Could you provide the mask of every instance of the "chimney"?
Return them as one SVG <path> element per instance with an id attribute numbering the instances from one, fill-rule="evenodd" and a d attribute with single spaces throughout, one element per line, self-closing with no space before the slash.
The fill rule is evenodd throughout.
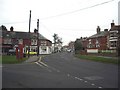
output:
<path id="1" fill-rule="evenodd" d="M 100 33 L 100 28 L 101 27 L 97 26 L 97 34 Z"/>
<path id="2" fill-rule="evenodd" d="M 115 25 L 114 20 L 112 20 L 111 27 L 111 28 Z"/>
<path id="3" fill-rule="evenodd" d="M 11 33 L 12 32 L 13 32 L 14 29 L 12 25 L 10 28 Z"/>
<path id="4" fill-rule="evenodd" d="M 103 30 L 107 32 L 108 30 L 109 29 L 105 29 Z"/>
<path id="5" fill-rule="evenodd" d="M 34 33 L 38 33 L 38 30 L 36 29 L 34 29 Z"/>

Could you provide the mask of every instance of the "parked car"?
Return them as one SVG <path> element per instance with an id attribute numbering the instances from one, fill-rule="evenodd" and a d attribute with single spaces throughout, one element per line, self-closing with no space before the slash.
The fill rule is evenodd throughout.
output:
<path id="1" fill-rule="evenodd" d="M 9 49 L 7 54 L 10 55 L 15 55 L 16 54 L 16 50 L 14 49 Z"/>
<path id="2" fill-rule="evenodd" d="M 36 55 L 38 53 L 34 51 L 30 51 L 29 54 L 32 55 Z M 24 54 L 28 54 L 28 50 L 27 52 Z"/>
<path id="3" fill-rule="evenodd" d="M 71 52 L 71 49 L 68 49 L 67 52 Z"/>

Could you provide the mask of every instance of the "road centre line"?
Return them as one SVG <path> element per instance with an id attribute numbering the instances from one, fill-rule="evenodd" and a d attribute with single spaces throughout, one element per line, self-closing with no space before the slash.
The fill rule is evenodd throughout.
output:
<path id="1" fill-rule="evenodd" d="M 97 88 L 101 88 L 103 87 L 99 87 Z"/>
<path id="2" fill-rule="evenodd" d="M 91 85 L 93 86 L 96 85 L 92 83 Z"/>
<path id="3" fill-rule="evenodd" d="M 72 76 L 76 79 L 82 81 L 82 79 L 84 83 L 89 83 L 89 84 L 98 88 L 103 88 L 103 87 L 95 85 L 94 83 L 91 83 L 85 80 L 78 77 L 76 77 Z M 66 75 L 69 76 L 69 74 Z"/>

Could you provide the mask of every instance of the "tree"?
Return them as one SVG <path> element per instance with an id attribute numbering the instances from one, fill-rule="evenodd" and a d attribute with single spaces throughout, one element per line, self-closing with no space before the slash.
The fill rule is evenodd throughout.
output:
<path id="1" fill-rule="evenodd" d="M 81 50 L 84 50 L 84 48 L 80 39 L 76 39 L 74 46 L 75 50 L 75 54 L 79 53 Z"/>
<path id="2" fill-rule="evenodd" d="M 62 38 L 58 37 L 58 34 L 54 34 L 53 36 L 54 40 L 54 52 L 56 52 L 61 51 L 62 45 Z"/>
<path id="3" fill-rule="evenodd" d="M 6 26 L 2 25 L 1 27 L 0 25 L 0 30 L 4 31 L 8 31 L 7 30 Z"/>

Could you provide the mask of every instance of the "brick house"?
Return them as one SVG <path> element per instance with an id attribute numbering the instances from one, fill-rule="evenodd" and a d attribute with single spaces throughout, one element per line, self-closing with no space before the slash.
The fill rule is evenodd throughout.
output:
<path id="1" fill-rule="evenodd" d="M 106 50 L 110 47 L 108 47 L 109 33 L 108 29 L 104 29 L 104 31 L 101 31 L 100 27 L 98 26 L 96 30 L 97 30 L 97 33 L 93 35 L 88 38 L 87 39 L 86 43 L 87 41 L 87 53 L 98 53 L 98 51 L 102 50 Z"/>
<path id="2" fill-rule="evenodd" d="M 120 25 L 115 25 L 114 21 L 112 24 L 111 22 L 111 28 L 109 32 L 109 49 L 113 50 L 117 50 L 118 45 L 119 41 L 118 43 L 119 39 L 118 38 L 120 35 L 118 35 L 118 32 L 120 32 Z"/>
<path id="3" fill-rule="evenodd" d="M 23 49 L 24 53 L 27 52 L 28 48 L 29 45 L 30 47 L 30 51 L 37 51 L 37 47 L 39 44 L 39 54 L 48 54 L 52 53 L 52 42 L 40 34 L 38 34 L 36 30 L 33 31 L 35 32 L 29 32 L 31 33 L 25 32 L 12 31 L 14 30 L 12 29 L 9 30 L 11 31 L 6 30 L 2 30 L 2 28 L 0 28 L 0 32 L 2 32 L 1 36 L 0 37 L 0 41 L 2 49 L 2 53 L 6 53 L 10 50 L 8 49 L 12 49 L 15 48 L 15 45 L 20 44 L 22 44 L 24 48 Z M 40 35 L 38 37 L 37 39 L 37 35 Z"/>

